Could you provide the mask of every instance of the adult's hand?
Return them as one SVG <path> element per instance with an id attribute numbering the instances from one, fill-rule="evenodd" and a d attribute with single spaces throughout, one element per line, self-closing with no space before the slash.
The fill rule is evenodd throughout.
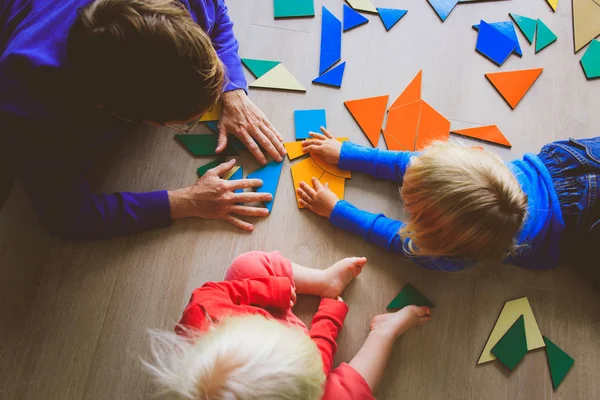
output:
<path id="1" fill-rule="evenodd" d="M 268 120 L 261 110 L 251 101 L 243 90 L 236 90 L 223 93 L 222 98 L 222 113 L 219 125 L 219 136 L 216 152 L 219 153 L 224 150 L 227 144 L 227 132 L 231 133 L 241 140 L 259 162 L 264 165 L 267 161 L 257 144 L 258 144 L 277 161 L 282 161 L 286 151 L 283 145 L 283 138 Z"/>
<path id="2" fill-rule="evenodd" d="M 262 186 L 263 182 L 259 179 L 224 180 L 220 177 L 235 166 L 235 158 L 229 161 L 209 170 L 193 186 L 168 192 L 171 209 L 171 215 L 173 219 L 192 217 L 198 217 L 208 219 L 222 219 L 246 231 L 253 231 L 253 225 L 238 218 L 234 214 L 245 216 L 258 216 L 263 217 L 268 216 L 269 212 L 266 208 L 253 207 L 237 204 L 247 202 L 269 202 L 272 198 L 271 194 L 250 192 L 234 193 L 237 189 L 253 188 Z"/>

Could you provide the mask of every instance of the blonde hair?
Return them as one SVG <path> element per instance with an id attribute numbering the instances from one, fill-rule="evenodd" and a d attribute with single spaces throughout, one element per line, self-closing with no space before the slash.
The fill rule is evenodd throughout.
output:
<path id="1" fill-rule="evenodd" d="M 163 388 L 161 393 L 173 399 L 203 400 L 318 400 L 322 396 L 325 380 L 322 360 L 317 346 L 302 329 L 285 325 L 258 315 L 225 318 L 205 334 L 196 334 L 192 338 L 182 337 L 173 333 L 150 331 L 152 352 L 154 363 L 143 363 Z"/>
<path id="2" fill-rule="evenodd" d="M 409 251 L 416 255 L 476 257 L 499 259 L 504 258 L 514 247 L 515 238 L 525 219 L 527 211 L 527 198 L 515 176 L 498 156 L 490 152 L 450 143 L 440 142 L 429 146 L 421 155 L 414 157 L 406 171 L 401 192 L 409 218 L 407 225 L 398 232 L 404 238 L 408 238 Z"/>

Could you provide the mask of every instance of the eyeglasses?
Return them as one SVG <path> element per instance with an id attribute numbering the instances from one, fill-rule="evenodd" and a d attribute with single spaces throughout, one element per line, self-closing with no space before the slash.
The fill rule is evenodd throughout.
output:
<path id="1" fill-rule="evenodd" d="M 178 132 L 186 134 L 190 132 L 192 130 L 199 124 L 200 120 L 200 118 L 199 118 L 194 121 L 186 123 L 172 123 L 162 124 L 162 126 L 175 131 Z"/>

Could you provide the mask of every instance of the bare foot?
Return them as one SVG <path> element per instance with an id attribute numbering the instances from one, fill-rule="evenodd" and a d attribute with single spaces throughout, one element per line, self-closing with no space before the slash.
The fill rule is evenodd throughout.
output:
<path id="1" fill-rule="evenodd" d="M 330 298 L 335 299 L 341 295 L 349 283 L 362 272 L 362 269 L 368 260 L 364 257 L 351 257 L 340 260 L 331 266 L 324 271 L 324 278 L 323 287 L 320 292 L 320 297 L 325 298 Z"/>
<path id="2" fill-rule="evenodd" d="M 373 331 L 377 330 L 397 337 L 409 330 L 417 326 L 423 325 L 431 320 L 431 310 L 426 306 L 419 307 L 412 305 L 403 308 L 397 312 L 378 315 L 373 318 L 370 328 Z"/>

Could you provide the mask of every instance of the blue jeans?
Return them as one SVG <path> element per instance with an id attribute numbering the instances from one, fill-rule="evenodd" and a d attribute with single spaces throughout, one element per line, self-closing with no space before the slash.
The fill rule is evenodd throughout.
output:
<path id="1" fill-rule="evenodd" d="M 561 208 L 565 225 L 565 238 L 571 243 L 599 243 L 600 237 L 600 136 L 589 139 L 570 139 L 566 141 L 553 142 L 543 147 L 539 155 L 538 155 L 549 171 L 557 193 Z"/>

